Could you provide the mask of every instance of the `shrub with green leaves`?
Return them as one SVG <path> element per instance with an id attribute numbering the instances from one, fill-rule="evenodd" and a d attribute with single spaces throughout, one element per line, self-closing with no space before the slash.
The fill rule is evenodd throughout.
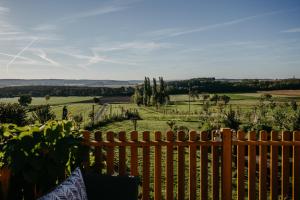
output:
<path id="1" fill-rule="evenodd" d="M 50 120 L 56 119 L 55 118 L 56 116 L 55 115 L 51 110 L 51 109 L 50 105 L 46 104 L 48 105 L 41 105 L 35 108 L 36 109 L 32 112 L 32 116 L 34 120 L 39 122 L 43 124 L 44 123 Z"/>
<path id="2" fill-rule="evenodd" d="M 30 126 L 18 127 L 17 125 L 7 124 L 3 124 L 1 127 L 2 144 L 0 150 L 3 154 L 0 161 L 4 166 L 10 168 L 14 179 L 24 184 L 20 185 L 17 191 L 21 191 L 25 186 L 27 184 L 36 185 L 40 193 L 43 193 L 54 187 L 59 181 L 63 180 L 69 172 L 81 163 L 82 156 L 79 156 L 81 139 L 80 133 L 73 128 L 72 122 L 68 121 L 50 121 L 41 127 L 37 126 Z"/>
<path id="3" fill-rule="evenodd" d="M 12 103 L 0 103 L 0 123 L 12 123 L 21 126 L 25 125 L 27 121 L 26 120 L 26 110 L 20 105 L 16 103 L 10 104 Z"/>

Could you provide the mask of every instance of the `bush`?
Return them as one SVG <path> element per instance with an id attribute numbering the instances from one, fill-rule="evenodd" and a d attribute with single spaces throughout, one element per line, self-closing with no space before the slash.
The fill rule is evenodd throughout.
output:
<path id="1" fill-rule="evenodd" d="M 13 104 L 9 103 L 0 103 L 0 123 L 9 123 L 16 124 L 19 126 L 23 126 L 27 123 L 26 118 L 26 113 L 25 108 L 16 103 Z"/>
<path id="2" fill-rule="evenodd" d="M 60 122 L 52 121 L 41 127 L 37 126 L 31 126 L 19 127 L 15 125 L 6 124 L 2 125 L 3 135 L 6 139 L 1 147 L 1 151 L 4 154 L 0 161 L 5 164 L 3 165 L 11 170 L 13 180 L 19 184 L 14 186 L 13 190 L 19 192 L 26 189 L 32 185 L 36 185 L 37 192 L 43 193 L 54 187 L 58 182 L 63 180 L 69 172 L 81 163 L 81 156 L 79 156 L 81 139 L 79 132 L 73 131 L 72 122 L 68 121 L 64 121 Z M 11 199 L 16 199 L 13 197 L 8 197 Z M 16 196 L 21 194 L 12 194 Z"/>
<path id="3" fill-rule="evenodd" d="M 21 95 L 18 100 L 19 104 L 23 106 L 28 106 L 30 103 L 31 105 L 32 99 L 31 95 L 27 94 L 23 94 L 25 95 Z"/>
<path id="4" fill-rule="evenodd" d="M 33 111 L 32 116 L 35 121 L 38 121 L 43 124 L 44 123 L 50 120 L 56 119 L 55 118 L 56 116 L 55 115 L 51 110 L 51 109 L 50 105 L 46 104 L 48 105 L 41 105 L 39 106 Z"/>

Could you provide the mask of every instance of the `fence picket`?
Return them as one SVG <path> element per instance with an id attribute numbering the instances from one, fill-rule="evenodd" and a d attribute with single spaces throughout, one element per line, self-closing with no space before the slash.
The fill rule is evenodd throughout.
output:
<path id="1" fill-rule="evenodd" d="M 239 200 L 243 200 L 245 196 L 245 146 L 241 145 L 238 145 L 237 148 L 237 199 Z M 245 139 L 244 135 L 245 135 L 243 131 L 238 131 L 237 133 L 237 137 L 239 141 L 244 141 Z"/>
<path id="2" fill-rule="evenodd" d="M 196 131 L 190 131 L 189 136 L 189 140 L 191 143 L 191 145 L 189 145 L 189 200 L 195 200 L 196 198 L 196 190 L 197 186 L 196 175 L 197 164 L 196 166 L 196 153 L 197 147 L 195 143 L 193 143 L 197 140 Z"/>
<path id="3" fill-rule="evenodd" d="M 177 155 L 177 162 L 178 160 L 177 171 L 178 182 L 177 189 L 177 199 L 180 200 L 184 200 L 185 198 L 185 147 L 183 146 L 178 146 Z M 177 140 L 180 142 L 184 142 L 185 134 L 185 132 L 181 131 L 177 133 Z"/>
<path id="4" fill-rule="evenodd" d="M 114 172 L 114 148 L 113 146 L 109 146 L 106 148 L 107 150 L 106 162 L 107 168 L 107 174 L 112 175 Z M 108 132 L 107 133 L 107 141 L 112 142 L 114 142 L 114 133 L 110 131 Z"/>
<path id="5" fill-rule="evenodd" d="M 221 130 L 223 142 L 223 146 L 222 173 L 223 177 L 222 178 L 222 199 L 227 200 L 231 200 L 232 198 L 232 137 L 231 130 L 227 128 L 225 128 Z"/>
<path id="6" fill-rule="evenodd" d="M 200 184 L 201 198 L 202 200 L 207 199 L 208 199 L 208 147 L 206 146 L 200 146 Z M 205 131 L 201 132 L 201 141 L 207 141 L 208 139 L 208 137 L 207 132 L 203 132 Z"/>
<path id="7" fill-rule="evenodd" d="M 277 200 L 278 198 L 278 147 L 273 145 L 269 148 L 271 149 L 270 156 L 270 199 L 273 200 Z M 278 134 L 276 131 L 272 131 L 271 134 L 271 141 L 278 141 Z"/>
<path id="8" fill-rule="evenodd" d="M 167 140 L 166 155 L 166 199 L 174 199 L 173 188 L 174 185 L 172 184 L 174 183 L 173 176 L 173 139 L 173 133 L 172 131 L 168 131 L 167 134 Z"/>
<path id="9" fill-rule="evenodd" d="M 267 146 L 260 145 L 259 148 L 259 200 L 266 200 L 267 198 L 267 158 Z M 261 131 L 260 134 L 260 140 L 262 141 L 266 141 L 267 139 L 267 132 L 263 131 Z"/>
<path id="10" fill-rule="evenodd" d="M 255 200 L 256 198 L 256 146 L 252 145 L 249 145 L 248 148 L 248 200 Z M 251 141 L 255 141 L 256 139 L 256 135 L 255 131 L 250 131 L 248 134 L 248 140 Z"/>
<path id="11" fill-rule="evenodd" d="M 293 200 L 295 200 L 300 199 L 300 192 L 299 188 L 300 184 L 300 147 L 298 146 L 294 146 L 293 149 L 293 176 L 292 174 L 293 189 L 292 196 Z M 293 140 L 296 141 L 300 141 L 300 133 L 299 131 L 295 131 L 293 134 Z"/>
<path id="12" fill-rule="evenodd" d="M 101 174 L 102 174 L 103 162 L 103 157 L 102 148 L 101 146 L 97 146 L 96 148 L 95 146 L 95 171 L 100 173 Z M 102 141 L 102 133 L 100 131 L 96 131 L 94 134 L 95 140 L 98 142 Z"/>
<path id="13" fill-rule="evenodd" d="M 219 148 L 221 147 L 217 146 L 212 146 L 212 194 L 213 200 L 219 200 L 219 196 L 220 192 L 219 187 L 220 184 L 219 183 Z M 212 136 L 212 141 L 214 141 L 217 136 L 213 131 Z"/>
<path id="14" fill-rule="evenodd" d="M 142 199 L 145 200 L 149 200 L 150 198 L 150 147 L 149 145 L 145 145 L 143 148 L 143 178 L 142 182 L 143 194 Z M 150 136 L 148 131 L 144 131 L 143 134 L 143 141 L 145 142 L 149 142 L 150 140 Z"/>
<path id="15" fill-rule="evenodd" d="M 119 149 L 119 174 L 121 175 L 125 175 L 126 173 L 126 147 L 124 146 L 120 146 Z M 126 140 L 126 133 L 125 131 L 121 131 L 120 133 L 119 131 L 119 139 L 121 142 L 125 142 Z"/>
<path id="16" fill-rule="evenodd" d="M 134 176 L 138 176 L 139 172 L 138 174 L 138 150 L 136 145 L 132 145 L 131 148 L 131 159 L 130 163 L 131 175 Z M 137 141 L 138 143 L 138 132 L 136 131 L 132 131 L 131 134 L 131 141 L 136 143 Z"/>
<path id="17" fill-rule="evenodd" d="M 282 199 L 286 198 L 288 199 L 289 180 L 289 171 L 290 173 L 289 166 L 290 168 L 289 161 L 289 153 L 290 147 L 286 146 L 282 146 L 282 156 L 281 177 L 281 193 Z M 290 137 L 289 138 L 290 133 L 286 131 L 283 131 L 282 134 L 282 141 L 289 141 Z"/>
<path id="18" fill-rule="evenodd" d="M 161 147 L 162 146 L 158 145 L 156 146 L 155 147 L 155 153 L 154 158 L 155 156 L 154 165 L 155 166 L 154 173 L 154 198 L 155 200 L 159 200 L 162 199 L 162 195 L 161 190 L 162 190 L 161 185 L 161 151 Z M 161 140 L 161 132 L 157 132 L 159 131 L 155 132 L 155 141 L 160 142 Z"/>

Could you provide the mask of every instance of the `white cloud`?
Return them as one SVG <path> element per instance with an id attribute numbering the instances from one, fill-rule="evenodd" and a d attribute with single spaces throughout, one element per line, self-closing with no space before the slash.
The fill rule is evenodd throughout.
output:
<path id="1" fill-rule="evenodd" d="M 48 57 L 48 56 L 44 50 L 40 49 L 36 52 L 36 54 L 37 56 L 44 60 L 52 65 L 57 66 L 61 66 L 61 64 Z"/>
<path id="2" fill-rule="evenodd" d="M 290 29 L 282 31 L 282 32 L 287 33 L 299 33 L 300 32 L 300 28 L 294 28 Z"/>
<path id="3" fill-rule="evenodd" d="M 118 1 L 110 1 L 109 3 L 101 5 L 101 6 L 95 9 L 90 10 L 86 11 L 78 12 L 76 14 L 72 14 L 62 18 L 58 21 L 66 22 L 70 22 L 75 21 L 79 19 L 91 17 L 101 15 L 117 12 L 130 8 L 130 5 L 135 2 L 137 2 L 137 0 L 136 1 L 132 0 L 124 0 L 120 1 L 120 0 Z"/>
<path id="4" fill-rule="evenodd" d="M 6 14 L 10 12 L 10 9 L 9 8 L 0 6 L 0 14 Z"/>
<path id="5" fill-rule="evenodd" d="M 147 33 L 153 36 L 157 35 L 159 36 L 170 37 L 174 37 L 189 34 L 196 33 L 200 32 L 207 31 L 219 28 L 230 26 L 243 23 L 244 22 L 248 21 L 267 16 L 274 15 L 282 13 L 294 11 L 299 10 L 299 8 L 295 8 L 295 9 L 284 10 L 274 11 L 264 13 L 246 17 L 242 18 L 234 19 L 229 21 L 203 26 L 197 28 L 191 29 L 174 29 L 176 28 L 163 29 L 154 31 Z"/>
<path id="6" fill-rule="evenodd" d="M 37 31 L 53 31 L 57 29 L 57 26 L 52 24 L 40 24 L 40 25 L 33 27 L 32 30 Z"/>

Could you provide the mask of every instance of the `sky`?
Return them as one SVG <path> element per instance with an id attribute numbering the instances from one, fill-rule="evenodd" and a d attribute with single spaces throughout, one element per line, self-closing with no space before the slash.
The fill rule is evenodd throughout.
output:
<path id="1" fill-rule="evenodd" d="M 16 78 L 27 79 L 98 79 L 121 80 L 141 80 L 144 76 L 155 77 L 162 76 L 166 79 L 184 79 L 200 77 L 233 78 L 300 78 L 300 0 L 294 0 L 157 0 L 0 0 L 0 79 Z"/>

